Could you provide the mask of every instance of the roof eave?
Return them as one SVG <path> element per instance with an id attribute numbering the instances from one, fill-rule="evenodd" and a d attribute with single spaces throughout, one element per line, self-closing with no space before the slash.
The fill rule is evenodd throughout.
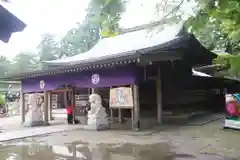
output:
<path id="1" fill-rule="evenodd" d="M 8 77 L 1 77 L 0 79 L 3 80 L 21 80 L 27 77 L 43 76 L 47 75 L 51 75 L 56 72 L 60 74 L 62 73 L 71 72 L 75 72 L 74 69 L 78 69 L 83 71 L 85 70 L 99 68 L 100 68 L 102 64 L 103 67 L 108 67 L 114 66 L 114 63 L 116 66 L 120 65 L 124 65 L 128 63 L 128 61 L 134 60 L 138 60 L 136 59 L 140 58 L 140 53 L 136 53 L 138 54 L 133 54 L 115 58 L 117 57 L 115 57 L 110 59 L 105 59 L 98 61 L 92 61 L 90 62 L 88 61 L 78 64 L 71 65 L 58 67 L 45 70 L 41 70 L 25 73 L 7 76 Z"/>

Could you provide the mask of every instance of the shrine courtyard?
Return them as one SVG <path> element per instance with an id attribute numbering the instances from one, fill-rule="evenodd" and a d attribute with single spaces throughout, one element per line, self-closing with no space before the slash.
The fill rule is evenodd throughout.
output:
<path id="1" fill-rule="evenodd" d="M 200 126 L 164 126 L 138 132 L 118 130 L 103 131 L 99 132 L 83 130 L 74 130 L 20 139 L 1 143 L 0 151 L 1 157 L 8 158 L 20 158 L 34 160 L 41 158 L 50 159 L 93 159 L 97 158 L 101 160 L 123 159 L 128 160 L 145 160 L 158 159 L 167 160 L 178 159 L 176 160 L 185 159 L 223 160 L 240 159 L 240 153 L 239 152 L 240 146 L 236 141 L 239 137 L 238 131 L 228 130 L 222 130 L 221 128 L 223 121 L 222 119 Z"/>

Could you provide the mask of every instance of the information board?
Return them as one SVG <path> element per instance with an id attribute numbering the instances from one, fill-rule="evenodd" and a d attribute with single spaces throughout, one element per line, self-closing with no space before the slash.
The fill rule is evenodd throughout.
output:
<path id="1" fill-rule="evenodd" d="M 114 88 L 110 89 L 110 93 L 109 104 L 110 108 L 133 108 L 133 99 L 132 88 L 128 87 L 117 87 L 119 88 Z"/>

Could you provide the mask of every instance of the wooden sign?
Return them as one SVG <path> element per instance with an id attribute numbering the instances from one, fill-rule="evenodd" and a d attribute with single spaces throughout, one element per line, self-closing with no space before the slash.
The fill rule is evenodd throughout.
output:
<path id="1" fill-rule="evenodd" d="M 133 108 L 133 98 L 132 89 L 129 87 L 117 87 L 119 88 L 114 88 L 110 89 L 110 93 L 109 104 L 110 108 Z"/>

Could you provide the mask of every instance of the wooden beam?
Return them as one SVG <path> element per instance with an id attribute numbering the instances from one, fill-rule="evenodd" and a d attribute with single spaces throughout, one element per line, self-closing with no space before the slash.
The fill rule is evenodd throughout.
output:
<path id="1" fill-rule="evenodd" d="M 68 92 L 72 90 L 68 88 L 67 88 L 63 89 L 61 89 L 53 90 L 52 93 L 59 93 Z"/>
<path id="2" fill-rule="evenodd" d="M 203 66 L 193 67 L 195 70 L 200 71 L 211 68 L 220 68 L 218 67 L 223 68 L 226 66 L 219 64 L 215 64 L 213 65 L 207 65 Z"/>
<path id="3" fill-rule="evenodd" d="M 146 54 L 140 58 L 140 65 L 142 64 L 144 66 L 150 62 L 152 63 L 162 61 L 167 61 L 182 60 L 183 56 L 183 53 L 175 52 L 162 52 L 158 51 L 158 52 L 148 53 L 149 51 L 146 51 L 148 54 Z"/>

